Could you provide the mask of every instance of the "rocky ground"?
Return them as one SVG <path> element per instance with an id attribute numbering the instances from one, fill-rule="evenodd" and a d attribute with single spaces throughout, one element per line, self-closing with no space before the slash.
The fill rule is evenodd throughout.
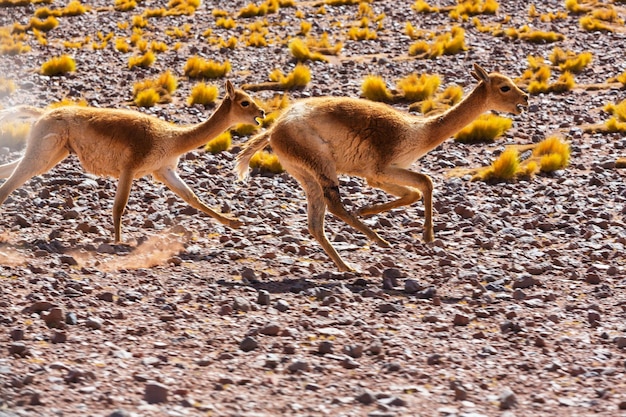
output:
<path id="1" fill-rule="evenodd" d="M 512 28 L 526 25 L 565 34 L 560 48 L 594 53 L 593 63 L 575 78 L 579 87 L 567 93 L 533 95 L 528 112 L 514 117 L 514 127 L 493 145 L 463 145 L 450 140 L 420 160 L 414 168 L 433 176 L 436 239 L 431 245 L 421 242 L 423 211 L 421 203 L 366 219 L 393 246 L 380 248 L 329 215 L 326 229 L 344 258 L 363 272 L 339 274 L 307 230 L 303 192 L 289 175 L 253 175 L 246 185 L 238 184 L 231 169 L 239 147 L 214 155 L 195 150 L 182 159 L 180 173 L 206 202 L 245 221 L 245 227 L 231 231 L 188 206 L 166 188 L 147 179 L 136 180 L 122 224 L 126 245 L 113 245 L 111 213 L 116 181 L 86 175 L 73 157 L 16 190 L 2 206 L 0 221 L 0 416 L 475 416 L 626 416 L 626 184 L 623 170 L 615 169 L 615 160 L 626 155 L 625 135 L 586 133 L 582 126 L 605 121 L 604 104 L 624 100 L 626 92 L 614 86 L 590 91 L 583 86 L 602 83 L 626 70 L 623 23 L 615 33 L 582 31 L 576 15 L 546 23 L 530 18 L 525 2 L 503 2 L 496 16 L 480 16 L 486 22 L 501 22 L 508 14 Z M 405 22 L 430 31 L 442 31 L 454 24 L 446 13 L 419 15 L 407 3 L 384 0 L 370 4 L 376 15 L 386 14 L 375 41 L 346 41 L 344 32 L 357 19 L 358 6 L 326 6 L 326 15 L 315 14 L 320 6 L 304 1 L 266 17 L 274 43 L 266 48 L 217 49 L 201 35 L 209 27 L 216 36 L 243 36 L 245 25 L 260 18 L 237 18 L 237 29 L 217 28 L 211 12 L 217 2 L 204 2 L 193 15 L 150 19 L 143 36 L 181 45 L 160 55 L 152 68 L 128 70 L 127 57 L 112 48 L 66 50 L 60 41 L 111 32 L 126 37 L 131 32 L 117 25 L 146 9 L 165 6 L 164 2 L 144 1 L 132 12 L 113 12 L 105 1 L 90 2 L 100 11 L 59 19 L 60 25 L 48 34 L 48 47 L 27 36 L 33 51 L 16 56 L 0 56 L 1 76 L 16 81 L 18 90 L 0 99 L 2 107 L 19 104 L 46 105 L 66 97 L 83 98 L 92 106 L 125 107 L 131 101 L 132 83 L 171 70 L 181 77 L 173 102 L 142 110 L 177 123 L 197 123 L 213 111 L 184 104 L 194 82 L 182 76 L 184 63 L 193 54 L 233 63 L 229 77 L 236 85 L 266 81 L 274 67 L 287 72 L 295 65 L 281 39 L 295 35 L 301 26 L 296 11 L 313 24 L 312 33 L 345 41 L 343 52 L 330 63 L 311 62 L 312 81 L 305 89 L 289 93 L 292 99 L 323 94 L 358 96 L 363 77 L 379 73 L 390 82 L 413 72 L 440 74 L 443 85 L 460 84 L 467 93 L 475 83 L 469 74 L 473 61 L 516 78 L 527 68 L 526 55 L 548 56 L 555 45 L 510 40 L 477 31 L 470 21 L 457 23 L 466 29 L 467 52 L 432 60 L 407 59 L 410 40 L 404 33 Z M 531 144 L 556 133 L 571 143 L 571 164 L 566 170 L 512 183 L 487 184 L 448 176 L 451 168 L 487 165 L 509 144 Z M 361 179 L 344 177 L 340 186 L 348 208 L 387 199 L 383 193 L 366 187 Z M 70 52 L 77 60 L 77 72 L 53 78 L 36 73 L 45 59 Z M 37 6 L 1 8 L 0 25 L 28 22 Z M 562 2 L 548 1 L 536 4 L 538 13 L 565 11 Z M 174 40 L 164 35 L 166 28 L 189 26 L 189 37 Z M 246 1 L 219 4 L 235 17 Z M 3 149 L 2 161 L 14 160 L 19 153 Z M 270 98 L 273 92 L 260 92 L 258 98 Z"/>

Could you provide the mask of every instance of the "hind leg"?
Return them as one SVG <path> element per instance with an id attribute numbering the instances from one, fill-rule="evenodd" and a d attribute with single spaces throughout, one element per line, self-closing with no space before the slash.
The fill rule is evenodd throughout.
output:
<path id="1" fill-rule="evenodd" d="M 24 156 L 16 165 L 10 176 L 0 187 L 0 205 L 4 202 L 8 196 L 12 192 L 34 176 L 40 175 L 48 171 L 69 155 L 68 150 L 64 147 L 64 143 L 57 134 L 51 134 L 38 141 L 30 140 Z"/>
<path id="2" fill-rule="evenodd" d="M 399 197 L 398 199 L 377 205 L 371 205 L 362 207 L 357 212 L 358 215 L 366 216 L 383 212 L 399 207 L 413 204 L 421 198 L 422 194 L 414 188 L 400 185 L 387 183 L 382 183 L 375 180 L 368 179 L 367 181 L 369 185 L 375 188 L 378 188 L 388 193 Z"/>
<path id="3" fill-rule="evenodd" d="M 324 228 L 324 220 L 326 209 L 326 204 L 323 190 L 319 183 L 315 180 L 315 177 L 304 171 L 296 172 L 291 173 L 298 181 L 305 192 L 307 200 L 308 229 L 311 234 L 319 243 L 327 254 L 335 264 L 339 270 L 343 272 L 354 271 L 342 258 L 327 238 Z"/>

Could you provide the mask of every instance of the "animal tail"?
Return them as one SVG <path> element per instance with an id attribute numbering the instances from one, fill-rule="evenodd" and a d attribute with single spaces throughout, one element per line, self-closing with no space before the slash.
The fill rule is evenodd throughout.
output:
<path id="1" fill-rule="evenodd" d="M 34 121 L 40 117 L 46 110 L 38 108 L 32 106 L 22 105 L 0 110 L 0 123 L 4 123 L 13 120 L 17 119 Z"/>
<path id="2" fill-rule="evenodd" d="M 248 170 L 250 161 L 255 153 L 261 150 L 269 144 L 271 129 L 258 134 L 254 137 L 243 146 L 243 148 L 237 156 L 234 170 L 238 175 L 239 181 L 244 181 L 248 175 L 249 170 Z"/>

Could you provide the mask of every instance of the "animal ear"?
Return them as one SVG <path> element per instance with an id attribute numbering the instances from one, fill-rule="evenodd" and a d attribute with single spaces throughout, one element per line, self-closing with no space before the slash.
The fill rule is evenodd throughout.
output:
<path id="1" fill-rule="evenodd" d="M 226 90 L 228 94 L 229 98 L 234 99 L 236 95 L 235 93 L 235 89 L 233 85 L 230 80 L 226 80 L 225 85 Z"/>
<path id="2" fill-rule="evenodd" d="M 474 69 L 471 73 L 472 76 L 479 81 L 489 82 L 489 76 L 487 72 L 479 65 L 476 63 L 474 63 Z"/>

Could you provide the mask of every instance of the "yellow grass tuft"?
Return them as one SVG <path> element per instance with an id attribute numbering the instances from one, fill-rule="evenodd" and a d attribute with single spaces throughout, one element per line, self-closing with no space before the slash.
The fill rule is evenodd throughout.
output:
<path id="1" fill-rule="evenodd" d="M 514 179 L 518 172 L 520 164 L 519 153 L 516 148 L 506 148 L 492 164 L 492 165 L 482 169 L 477 172 L 472 179 L 472 181 L 478 180 L 485 181 L 496 181 L 501 180 L 508 181 Z"/>
<path id="2" fill-rule="evenodd" d="M 288 48 L 291 53 L 298 61 L 302 62 L 308 60 L 318 61 L 322 61 L 327 62 L 328 60 L 324 55 L 318 52 L 312 52 L 308 47 L 304 41 L 299 38 L 294 38 L 288 43 Z"/>
<path id="3" fill-rule="evenodd" d="M 455 140 L 462 143 L 469 143 L 492 142 L 512 127 L 512 120 L 508 118 L 488 113 L 480 116 L 466 127 L 462 129 L 454 135 Z"/>
<path id="4" fill-rule="evenodd" d="M 415 102 L 425 100 L 431 97 L 439 87 L 441 81 L 439 75 L 432 75 L 422 74 L 418 77 L 417 74 L 411 74 L 406 77 L 398 81 L 396 85 L 401 92 L 404 99 Z"/>
<path id="5" fill-rule="evenodd" d="M 62 75 L 72 72 L 76 71 L 76 64 L 75 60 L 71 57 L 67 55 L 63 55 L 61 56 L 52 58 L 44 63 L 41 68 L 41 74 L 49 76 Z"/>
<path id="6" fill-rule="evenodd" d="M 114 3 L 114 9 L 118 11 L 124 12 L 132 10 L 136 8 L 137 6 L 137 1 L 135 0 L 115 0 Z"/>
<path id="7" fill-rule="evenodd" d="M 215 102 L 218 96 L 219 91 L 217 86 L 204 83 L 197 83 L 193 88 L 187 102 L 189 106 L 196 104 L 205 105 L 203 106 L 211 105 Z"/>
<path id="8" fill-rule="evenodd" d="M 373 101 L 382 102 L 389 102 L 393 101 L 393 94 L 389 91 L 383 78 L 379 76 L 373 75 L 369 75 L 364 78 L 361 88 L 362 94 L 366 99 Z"/>
<path id="9" fill-rule="evenodd" d="M 267 172 L 276 174 L 280 173 L 284 171 L 284 169 L 280 163 L 276 155 L 265 151 L 260 151 L 255 154 L 251 159 L 249 164 L 251 168 L 258 169 L 263 172 Z"/>
<path id="10" fill-rule="evenodd" d="M 156 55 L 153 51 L 149 51 L 142 55 L 135 55 L 130 57 L 128 63 L 128 68 L 131 69 L 135 67 L 148 68 L 156 61 Z"/>
<path id="11" fill-rule="evenodd" d="M 232 29 L 236 27 L 236 22 L 231 18 L 221 17 L 216 20 L 216 26 L 226 29 Z"/>
<path id="12" fill-rule="evenodd" d="M 159 94 L 155 88 L 150 88 L 143 90 L 139 91 L 135 97 L 134 102 L 138 107 L 151 107 L 158 103 L 161 98 Z"/>
<path id="13" fill-rule="evenodd" d="M 184 73 L 191 78 L 206 78 L 211 79 L 223 77 L 231 70 L 231 63 L 227 60 L 222 63 L 211 60 L 208 61 L 198 56 L 192 56 L 187 61 L 184 68 Z"/>
<path id="14" fill-rule="evenodd" d="M 465 42 L 465 30 L 458 26 L 453 26 L 450 32 L 442 34 L 436 37 L 434 41 L 431 44 L 424 40 L 419 40 L 409 46 L 409 55 L 418 57 L 419 58 L 429 58 L 433 59 L 443 55 L 451 55 L 459 53 L 467 49 Z"/>
<path id="15" fill-rule="evenodd" d="M 204 147 L 205 151 L 215 154 L 225 151 L 231 148 L 232 140 L 232 136 L 230 131 L 225 131 L 216 137 L 210 140 Z"/>
<path id="16" fill-rule="evenodd" d="M 285 75 L 278 69 L 273 71 L 270 75 L 270 80 L 278 82 L 282 88 L 287 89 L 296 89 L 304 87 L 310 82 L 311 76 L 309 68 L 302 64 L 298 63 L 295 67 L 293 71 L 286 75 Z"/>
<path id="17" fill-rule="evenodd" d="M 616 117 L 618 121 L 626 122 L 626 99 L 617 104 L 613 103 L 609 103 L 604 107 L 604 111 Z"/>
<path id="18" fill-rule="evenodd" d="M 412 6 L 410 7 L 418 13 L 437 13 L 439 12 L 439 8 L 432 6 L 425 1 L 423 0 L 416 0 Z"/>

